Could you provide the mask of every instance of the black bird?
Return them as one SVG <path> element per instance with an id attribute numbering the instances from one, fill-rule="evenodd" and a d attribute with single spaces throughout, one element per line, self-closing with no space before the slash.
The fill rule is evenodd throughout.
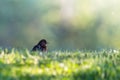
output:
<path id="1" fill-rule="evenodd" d="M 38 44 L 33 47 L 32 51 L 39 51 L 46 52 L 47 50 L 47 41 L 45 39 L 41 39 L 43 40 L 40 40 Z"/>

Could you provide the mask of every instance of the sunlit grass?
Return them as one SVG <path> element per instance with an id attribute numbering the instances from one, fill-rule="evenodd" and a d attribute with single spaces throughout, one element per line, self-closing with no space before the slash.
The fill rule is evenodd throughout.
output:
<path id="1" fill-rule="evenodd" d="M 6 50 L 1 50 L 0 53 L 0 79 L 5 80 L 9 79 L 13 80 L 14 79 L 19 80 L 17 79 L 24 80 L 31 80 L 35 79 L 44 80 L 82 80 L 80 79 L 89 80 L 109 80 L 111 79 L 118 80 L 120 72 L 120 61 L 119 63 L 120 57 L 120 52 L 116 50 L 108 51 L 105 50 L 100 52 L 78 51 L 74 52 L 70 52 L 66 51 L 67 52 L 56 51 L 44 53 L 35 52 L 31 52 L 27 50 L 16 50 L 14 49 L 10 51 Z"/>

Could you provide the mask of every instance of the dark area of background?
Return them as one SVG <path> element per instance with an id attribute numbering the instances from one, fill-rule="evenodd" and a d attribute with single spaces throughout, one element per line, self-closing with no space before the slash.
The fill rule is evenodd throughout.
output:
<path id="1" fill-rule="evenodd" d="M 49 44 L 48 43 L 49 50 L 74 50 L 78 49 L 95 50 L 99 50 L 105 48 L 119 48 L 120 46 L 120 17 L 120 8 L 119 10 L 120 4 L 119 6 L 120 2 L 119 0 L 0 0 L 0 46 L 3 48 L 9 48 L 7 49 L 13 48 L 17 48 L 21 49 L 26 48 L 31 49 L 34 45 L 38 43 L 40 39 L 44 39 L 43 38 L 48 40 Z"/>

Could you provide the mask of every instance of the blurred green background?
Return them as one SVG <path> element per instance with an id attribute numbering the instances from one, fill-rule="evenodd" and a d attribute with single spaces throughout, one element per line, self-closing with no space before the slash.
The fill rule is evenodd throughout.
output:
<path id="1" fill-rule="evenodd" d="M 48 43 L 49 50 L 74 50 L 78 49 L 95 50 L 99 50 L 105 48 L 119 48 L 120 46 L 120 0 L 0 0 L 0 46 L 3 48 L 9 48 L 7 49 L 14 48 L 18 48 L 20 49 L 27 48 L 31 50 L 32 47 L 39 42 L 39 40 L 44 38 L 48 40 L 49 44 Z"/>

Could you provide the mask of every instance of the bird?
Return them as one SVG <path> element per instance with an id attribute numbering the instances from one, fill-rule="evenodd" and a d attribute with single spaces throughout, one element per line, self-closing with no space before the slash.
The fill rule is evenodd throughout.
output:
<path id="1" fill-rule="evenodd" d="M 37 51 L 46 52 L 47 51 L 47 47 L 48 41 L 47 43 L 46 39 L 43 39 L 39 41 L 39 43 L 32 48 L 32 51 Z"/>

